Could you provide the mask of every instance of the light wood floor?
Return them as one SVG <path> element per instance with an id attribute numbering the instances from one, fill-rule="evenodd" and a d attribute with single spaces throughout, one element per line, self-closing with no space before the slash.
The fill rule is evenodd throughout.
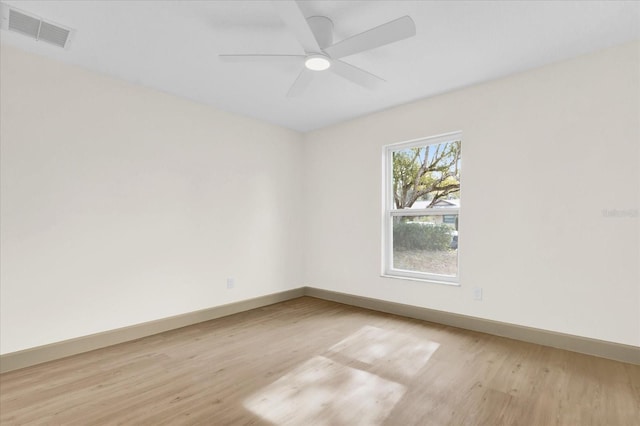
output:
<path id="1" fill-rule="evenodd" d="M 640 366 L 627 364 L 361 309 L 305 297 L 5 374 L 0 376 L 0 424 L 98 425 L 102 424 L 307 425 L 610 425 L 640 425 Z"/>

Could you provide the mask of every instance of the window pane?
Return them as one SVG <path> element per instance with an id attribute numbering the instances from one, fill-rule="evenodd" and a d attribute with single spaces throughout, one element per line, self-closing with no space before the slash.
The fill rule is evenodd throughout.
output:
<path id="1" fill-rule="evenodd" d="M 451 142 L 407 148 L 392 152 L 392 182 L 393 208 L 397 209 L 418 208 L 450 207 L 454 204 L 459 205 L 459 199 L 460 181 L 459 177 L 461 154 L 461 142 L 456 140 Z"/>
<path id="2" fill-rule="evenodd" d="M 415 272 L 451 276 L 456 276 L 458 259 L 457 253 L 458 243 L 458 233 L 457 228 L 458 214 L 448 214 L 446 215 L 405 216 L 393 216 L 393 247 L 392 260 L 393 268 Z"/>

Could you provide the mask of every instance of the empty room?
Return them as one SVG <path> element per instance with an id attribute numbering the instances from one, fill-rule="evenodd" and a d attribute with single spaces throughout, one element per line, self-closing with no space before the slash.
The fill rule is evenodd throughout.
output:
<path id="1" fill-rule="evenodd" d="M 0 33 L 0 425 L 433 425 L 632 426 L 640 423 L 640 1 L 142 1 L 1 0 Z"/>

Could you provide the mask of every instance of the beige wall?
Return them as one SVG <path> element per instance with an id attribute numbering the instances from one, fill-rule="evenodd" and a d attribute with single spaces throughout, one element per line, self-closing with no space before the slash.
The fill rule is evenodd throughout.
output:
<path id="1" fill-rule="evenodd" d="M 0 329 L 2 354 L 14 351 L 298 287 L 302 281 L 298 222 L 301 202 L 301 146 L 299 133 L 221 111 L 22 52 L 2 44 L 0 60 L 1 184 L 1 258 Z M 236 278 L 236 289 L 226 290 L 226 277 Z"/>
<path id="2" fill-rule="evenodd" d="M 305 158 L 307 206 L 305 285 L 632 345 L 640 345 L 640 231 L 638 217 L 604 217 L 602 209 L 635 210 L 639 207 L 640 177 L 640 72 L 639 43 L 633 43 L 396 108 L 305 135 Z M 382 145 L 451 132 L 463 131 L 462 207 L 460 218 L 460 287 L 380 277 L 381 239 L 381 163 Z M 471 300 L 474 286 L 484 288 L 484 301 Z"/>

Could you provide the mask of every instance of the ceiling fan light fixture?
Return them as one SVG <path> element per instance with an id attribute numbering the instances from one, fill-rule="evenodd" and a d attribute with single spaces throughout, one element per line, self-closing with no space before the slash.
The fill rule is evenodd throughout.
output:
<path id="1" fill-rule="evenodd" d="M 331 61 L 327 56 L 323 55 L 309 55 L 305 60 L 305 67 L 310 70 L 315 71 L 322 71 L 328 69 L 331 65 Z"/>

